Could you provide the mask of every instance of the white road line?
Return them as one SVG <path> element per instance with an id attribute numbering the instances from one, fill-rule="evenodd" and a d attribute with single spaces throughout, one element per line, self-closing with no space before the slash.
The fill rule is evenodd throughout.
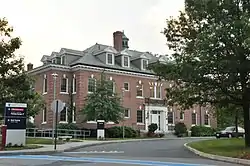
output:
<path id="1" fill-rule="evenodd" d="M 65 152 L 63 153 L 74 154 L 105 154 L 120 153 L 124 153 L 124 151 L 82 151 L 78 152 Z"/>

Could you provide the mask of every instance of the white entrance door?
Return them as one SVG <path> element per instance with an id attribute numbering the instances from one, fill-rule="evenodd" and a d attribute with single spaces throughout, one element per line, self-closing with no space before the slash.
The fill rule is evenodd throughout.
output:
<path id="1" fill-rule="evenodd" d="M 161 123 L 160 119 L 161 119 L 160 115 L 160 111 L 152 111 L 151 118 L 151 125 L 152 123 L 157 124 L 158 127 L 157 131 L 161 130 Z"/>

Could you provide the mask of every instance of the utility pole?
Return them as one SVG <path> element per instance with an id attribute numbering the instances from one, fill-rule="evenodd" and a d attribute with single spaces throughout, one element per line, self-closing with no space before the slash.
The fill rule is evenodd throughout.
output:
<path id="1" fill-rule="evenodd" d="M 53 100 L 56 100 L 56 81 L 58 74 L 57 73 L 53 73 L 52 75 L 53 79 Z M 53 125 L 52 134 L 52 138 L 56 137 L 55 136 L 55 127 L 56 125 L 55 122 L 56 124 L 55 120 L 56 116 L 55 118 L 55 114 L 53 111 Z"/>

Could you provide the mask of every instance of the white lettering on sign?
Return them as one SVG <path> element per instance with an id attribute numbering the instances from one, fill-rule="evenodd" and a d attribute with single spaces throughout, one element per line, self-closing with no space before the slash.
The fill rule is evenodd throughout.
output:
<path id="1" fill-rule="evenodd" d="M 27 103 L 6 103 L 5 106 L 8 107 L 14 107 L 27 108 Z"/>

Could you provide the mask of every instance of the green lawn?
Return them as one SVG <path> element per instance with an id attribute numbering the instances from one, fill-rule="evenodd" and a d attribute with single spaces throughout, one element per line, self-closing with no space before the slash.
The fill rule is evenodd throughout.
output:
<path id="1" fill-rule="evenodd" d="M 189 146 L 200 151 L 207 153 L 218 155 L 232 157 L 241 158 L 245 158 L 249 156 L 250 152 L 250 148 L 245 148 L 244 143 L 244 139 L 240 138 L 233 138 L 229 139 L 225 139 L 207 140 L 189 143 L 188 146 Z"/>

